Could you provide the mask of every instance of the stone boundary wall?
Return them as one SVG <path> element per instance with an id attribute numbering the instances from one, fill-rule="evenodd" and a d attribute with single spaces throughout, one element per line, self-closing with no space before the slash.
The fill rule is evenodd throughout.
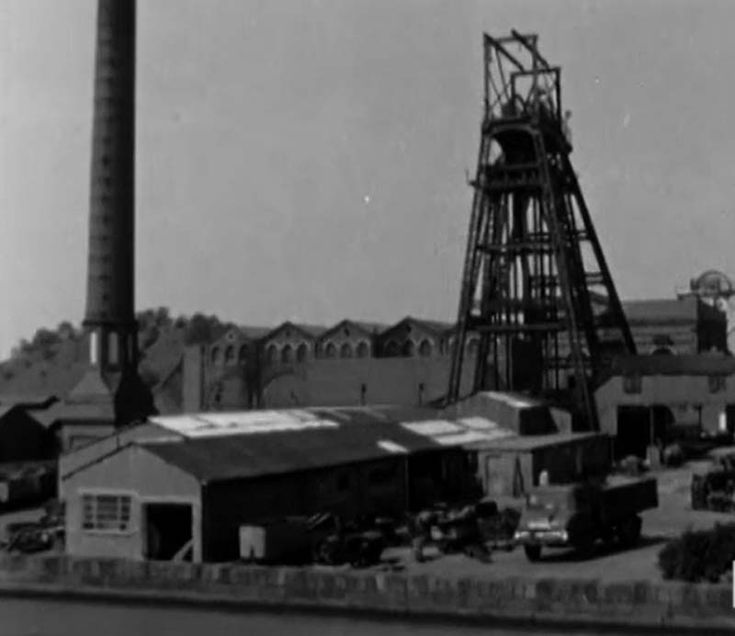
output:
<path id="1" fill-rule="evenodd" d="M 363 612 L 406 616 L 454 618 L 532 624 L 635 626 L 670 633 L 674 629 L 705 633 L 735 633 L 735 612 L 731 585 L 637 582 L 613 583 L 594 580 L 510 578 L 493 579 L 490 565 L 487 577 L 460 578 L 367 571 L 252 566 L 235 564 L 202 564 L 132 561 L 113 559 L 10 555 L 0 555 L 0 594 L 61 595 L 91 598 L 226 605 L 230 607 L 277 606 L 284 608 Z"/>

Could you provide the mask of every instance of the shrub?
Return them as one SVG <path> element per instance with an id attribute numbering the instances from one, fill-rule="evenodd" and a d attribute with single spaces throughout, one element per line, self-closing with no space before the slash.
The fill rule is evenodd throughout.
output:
<path id="1" fill-rule="evenodd" d="M 658 564 L 664 578 L 694 582 L 706 581 L 717 582 L 729 572 L 735 559 L 735 524 L 717 524 L 713 529 L 696 531 L 688 530 L 680 537 L 668 543 L 659 553 Z"/>

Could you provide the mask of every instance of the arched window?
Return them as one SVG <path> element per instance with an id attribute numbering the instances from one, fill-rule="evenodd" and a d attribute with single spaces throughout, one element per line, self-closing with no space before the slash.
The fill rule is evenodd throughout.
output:
<path id="1" fill-rule="evenodd" d="M 238 357 L 239 364 L 242 365 L 246 364 L 248 358 L 249 350 L 248 345 L 245 344 L 240 347 Z"/>
<path id="2" fill-rule="evenodd" d="M 275 344 L 272 344 L 267 347 L 266 354 L 266 358 L 267 362 L 272 364 L 277 361 L 278 350 Z"/>
<path id="3" fill-rule="evenodd" d="M 411 357 L 415 355 L 415 347 L 414 343 L 411 339 L 407 339 L 404 343 L 402 348 L 402 352 L 404 357 Z"/>
<path id="4" fill-rule="evenodd" d="M 299 363 L 301 363 L 305 361 L 307 357 L 308 351 L 307 345 L 305 343 L 301 343 L 298 347 L 296 351 L 296 358 Z"/>
<path id="5" fill-rule="evenodd" d="M 284 364 L 292 362 L 293 358 L 293 349 L 290 344 L 286 344 L 281 351 L 281 360 Z"/>
<path id="6" fill-rule="evenodd" d="M 235 364 L 235 348 L 231 345 L 226 348 L 225 353 L 225 364 L 228 366 Z"/>
<path id="7" fill-rule="evenodd" d="M 353 355 L 353 351 L 351 346 L 349 343 L 345 343 L 341 346 L 340 351 L 340 357 L 343 358 L 351 358 Z"/>
<path id="8" fill-rule="evenodd" d="M 326 358 L 335 358 L 337 353 L 336 345 L 332 342 L 328 342 L 325 348 L 324 353 Z"/>
<path id="9" fill-rule="evenodd" d="M 384 351 L 385 355 L 391 357 L 399 355 L 399 347 L 396 341 L 391 340 L 386 343 Z"/>
<path id="10" fill-rule="evenodd" d="M 211 353 L 211 361 L 214 366 L 219 366 L 221 363 L 221 352 L 219 348 L 220 347 L 213 347 Z"/>
<path id="11" fill-rule="evenodd" d="M 364 358 L 370 356 L 370 348 L 367 342 L 361 341 L 358 345 L 356 349 L 356 354 L 358 358 Z"/>
<path id="12" fill-rule="evenodd" d="M 454 351 L 455 343 L 455 336 L 451 335 L 446 341 L 445 346 L 445 353 L 448 355 L 453 355 Z"/>
<path id="13" fill-rule="evenodd" d="M 422 357 L 430 357 L 432 354 L 432 344 L 427 340 L 425 339 L 420 342 L 419 348 L 419 355 Z"/>

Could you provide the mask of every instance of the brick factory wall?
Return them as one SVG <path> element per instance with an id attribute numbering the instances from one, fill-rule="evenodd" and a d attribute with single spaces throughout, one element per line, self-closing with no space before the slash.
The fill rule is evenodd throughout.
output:
<path id="1" fill-rule="evenodd" d="M 269 568 L 234 564 L 210 565 L 162 562 L 139 562 L 110 559 L 83 559 L 60 556 L 27 556 L 1 555 L 0 560 L 0 591 L 55 594 L 78 594 L 90 597 L 180 601 L 196 604 L 226 604 L 240 608 L 250 606 L 330 609 L 423 616 L 461 617 L 497 621 L 503 619 L 536 626 L 554 624 L 587 626 L 600 625 L 617 626 L 625 629 L 652 628 L 667 634 L 682 627 L 709 633 L 735 629 L 731 586 L 641 581 L 606 583 L 598 580 L 506 577 L 494 578 L 491 567 L 483 577 L 434 576 L 364 571 L 319 571 L 308 568 Z"/>
<path id="2" fill-rule="evenodd" d="M 275 378 L 265 389 L 265 406 L 272 407 L 334 405 L 387 404 L 420 405 L 442 397 L 447 390 L 451 361 L 448 356 L 432 358 L 376 358 L 340 360 L 315 360 Z M 464 383 L 462 390 L 469 394 L 473 373 L 467 372 L 462 375 Z M 474 365 L 474 357 L 466 360 L 465 365 Z"/>
<path id="3" fill-rule="evenodd" d="M 349 405 L 388 403 L 407 405 L 417 405 L 442 397 L 448 384 L 451 361 L 450 356 L 436 356 L 427 358 L 391 358 L 311 359 L 303 363 L 287 365 L 276 364 L 265 367 L 264 408 L 300 406 Z M 249 388 L 236 367 L 219 369 L 212 367 L 203 357 L 203 349 L 189 347 L 184 358 L 182 403 L 184 412 L 195 412 L 206 408 L 206 404 L 212 401 L 212 392 L 222 393 L 219 408 L 233 409 L 248 408 L 252 396 L 247 395 Z M 474 364 L 474 356 L 465 357 L 462 391 L 465 395 L 470 393 Z"/>

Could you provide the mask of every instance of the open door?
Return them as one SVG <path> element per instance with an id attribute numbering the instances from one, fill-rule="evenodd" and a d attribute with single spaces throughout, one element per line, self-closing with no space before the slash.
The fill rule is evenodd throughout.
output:
<path id="1" fill-rule="evenodd" d="M 145 558 L 149 560 L 175 560 L 192 561 L 193 549 L 192 522 L 193 517 L 191 504 L 181 503 L 146 503 L 143 508 L 145 517 L 146 534 L 145 539 Z"/>

